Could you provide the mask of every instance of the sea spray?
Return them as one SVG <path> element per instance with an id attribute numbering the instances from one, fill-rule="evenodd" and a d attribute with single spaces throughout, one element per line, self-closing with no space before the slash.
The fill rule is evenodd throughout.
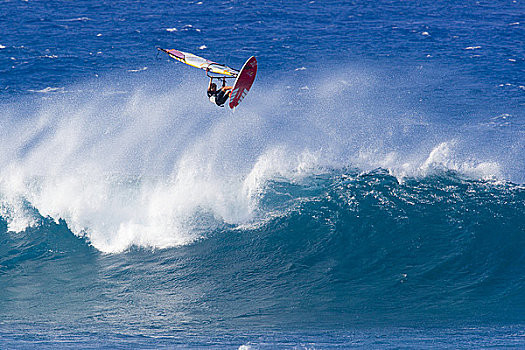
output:
<path id="1" fill-rule="evenodd" d="M 141 88 L 105 85 L 104 89 L 84 85 L 85 92 L 55 95 L 25 107 L 25 116 L 18 115 L 16 106 L 5 111 L 11 132 L 1 134 L 1 143 L 10 151 L 3 155 L 0 176 L 3 214 L 7 219 L 9 230 L 19 231 L 37 224 L 41 218 L 63 219 L 74 233 L 87 238 L 92 245 L 105 252 L 118 252 L 133 246 L 162 248 L 187 244 L 224 224 L 243 225 L 266 219 L 267 214 L 258 204 L 267 180 L 281 177 L 293 182 L 302 177 L 348 168 L 366 171 L 382 168 L 400 179 L 422 177 L 449 170 L 474 178 L 501 179 L 506 166 L 465 143 L 476 137 L 474 132 L 458 135 L 457 130 L 447 130 L 401 102 L 395 103 L 387 91 L 382 90 L 380 76 L 349 70 L 334 74 L 331 80 L 308 81 L 309 93 L 286 84 L 270 85 L 263 78 L 235 114 L 208 104 L 195 81 L 181 82 L 163 90 L 144 77 Z"/>

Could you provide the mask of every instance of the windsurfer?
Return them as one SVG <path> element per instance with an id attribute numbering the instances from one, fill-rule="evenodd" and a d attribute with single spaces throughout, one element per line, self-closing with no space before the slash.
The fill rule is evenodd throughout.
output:
<path id="1" fill-rule="evenodd" d="M 226 78 L 220 78 L 210 77 L 210 82 L 207 90 L 207 94 L 211 102 L 216 104 L 221 107 L 223 107 L 225 102 L 227 101 L 231 94 L 232 86 L 226 86 Z M 222 88 L 218 90 L 216 85 L 213 81 L 213 79 L 222 79 Z"/>

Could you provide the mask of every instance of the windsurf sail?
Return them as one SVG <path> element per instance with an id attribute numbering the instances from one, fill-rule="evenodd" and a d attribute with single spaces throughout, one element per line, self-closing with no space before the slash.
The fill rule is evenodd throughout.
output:
<path id="1" fill-rule="evenodd" d="M 229 67 L 203 58 L 193 54 L 180 51 L 173 49 L 167 49 L 157 48 L 161 51 L 165 52 L 172 58 L 176 60 L 191 66 L 202 69 L 214 74 L 219 74 L 233 77 L 237 77 L 239 71 Z"/>

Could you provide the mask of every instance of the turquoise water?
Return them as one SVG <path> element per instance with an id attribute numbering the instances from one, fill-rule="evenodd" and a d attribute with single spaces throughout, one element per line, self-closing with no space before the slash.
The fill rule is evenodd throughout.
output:
<path id="1" fill-rule="evenodd" d="M 0 22 L 0 102 L 2 109 L 0 168 L 0 344 L 6 348 L 273 348 L 524 347 L 525 208 L 524 115 L 525 94 L 523 38 L 524 8 L 521 2 L 294 2 L 94 2 L 6 1 L 0 5 L 5 20 Z M 205 93 L 207 81 L 203 73 L 157 54 L 156 47 L 175 48 L 239 68 L 250 55 L 258 56 L 259 70 L 254 86 L 235 113 L 210 105 Z"/>

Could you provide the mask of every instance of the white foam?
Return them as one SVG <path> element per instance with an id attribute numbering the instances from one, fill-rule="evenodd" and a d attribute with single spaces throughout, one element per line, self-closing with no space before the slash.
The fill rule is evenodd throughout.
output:
<path id="1" fill-rule="evenodd" d="M 231 131 L 239 128 L 234 119 L 216 124 L 207 133 L 205 128 L 195 136 L 190 135 L 210 122 L 207 111 L 217 112 L 214 106 L 206 104 L 206 99 L 195 106 L 193 100 L 198 91 L 169 91 L 166 95 L 136 94 L 123 100 L 117 96 L 105 101 L 104 94 L 82 103 L 65 99 L 50 104 L 38 112 L 31 120 L 22 118 L 11 129 L 10 135 L 3 135 L 2 144 L 11 144 L 4 149 L 13 155 L 25 150 L 22 158 L 10 158 L 5 152 L 2 157 L 0 176 L 1 193 L 10 195 L 4 204 L 3 214 L 7 215 L 7 208 L 16 208 L 9 211 L 9 229 L 18 231 L 35 223 L 30 207 L 36 208 L 40 216 L 66 220 L 72 231 L 79 235 L 86 235 L 95 247 L 106 252 L 122 251 L 132 245 L 159 247 L 175 246 L 188 243 L 199 237 L 202 225 L 208 230 L 222 222 L 236 223 L 249 220 L 252 214 L 251 199 L 244 193 L 242 168 L 235 166 L 228 170 L 223 167 L 239 159 L 244 149 L 239 148 L 233 156 L 223 144 L 238 140 Z M 15 197 L 27 200 L 25 212 L 22 205 L 16 205 Z M 203 224 L 207 212 L 212 216 Z M 216 154 L 210 154 L 210 147 L 214 147 Z M 195 108 L 202 111 L 195 117 Z M 40 141 L 33 144 L 35 137 Z"/>
<path id="2" fill-rule="evenodd" d="M 63 87 L 46 87 L 46 88 L 39 90 L 33 90 L 31 89 L 27 91 L 34 92 L 42 93 L 59 92 L 63 93 L 65 92 L 65 88 Z"/>
<path id="3" fill-rule="evenodd" d="M 30 210 L 28 210 L 27 206 L 24 202 L 23 198 L 17 197 L 8 198 L 10 197 L 0 198 L 0 214 L 7 222 L 7 230 L 15 232 L 20 232 L 24 230 L 29 227 L 33 227 L 37 226 L 39 222 L 38 217 L 33 214 Z"/>
<path id="4" fill-rule="evenodd" d="M 320 152 L 312 152 L 308 150 L 297 151 L 293 151 L 286 147 L 282 146 L 277 146 L 269 149 L 258 157 L 250 172 L 246 177 L 243 184 L 243 190 L 245 197 L 253 200 L 249 203 L 251 211 L 255 210 L 255 202 L 264 186 L 266 181 L 276 177 L 281 178 L 285 178 L 292 181 L 296 181 L 311 174 L 314 169 L 319 165 L 319 160 L 321 156 Z"/>
<path id="5" fill-rule="evenodd" d="M 444 134 L 439 137 L 420 131 L 430 127 L 423 117 L 397 106 L 385 96 L 376 97 L 375 87 L 385 83 L 359 70 L 340 72 L 320 82 L 307 81 L 318 94 L 314 96 L 285 86 L 302 86 L 284 82 L 282 87 L 260 81 L 245 99 L 235 114 L 210 104 L 205 97 L 205 85 L 201 80 L 181 79 L 184 85 L 169 85 L 159 89 L 156 77 L 151 79 L 154 90 L 147 90 L 147 77 L 152 73 L 150 69 L 145 74 L 124 76 L 145 77 L 140 90 L 133 93 L 126 92 L 121 85 L 106 90 L 96 89 L 96 93 L 56 94 L 28 113 L 17 106 L 10 111 L 0 111 L 5 128 L 0 129 L 0 185 L 1 215 L 7 218 L 10 231 L 18 231 L 39 223 L 42 216 L 65 221 L 75 234 L 86 236 L 94 247 L 105 252 L 123 251 L 133 245 L 148 247 L 167 247 L 188 244 L 225 223 L 241 227 L 272 214 L 260 212 L 259 201 L 269 179 L 282 178 L 295 182 L 328 168 L 356 167 L 365 171 L 383 167 L 399 178 L 428 175 L 443 170 L 453 170 L 481 178 L 501 175 L 500 165 L 486 158 L 470 144 Z M 48 87 L 39 92 L 58 91 Z"/>
<path id="6" fill-rule="evenodd" d="M 189 24 L 188 24 L 183 26 L 182 31 L 186 31 L 195 30 L 197 32 L 201 32 L 201 29 L 197 28 L 196 29 L 193 25 Z"/>
<path id="7" fill-rule="evenodd" d="M 179 30 L 176 28 L 166 28 L 166 31 L 171 32 L 175 32 Z"/>
<path id="8" fill-rule="evenodd" d="M 81 22 L 90 21 L 92 20 L 88 17 L 84 17 L 86 16 L 82 17 L 81 17 L 69 19 L 57 20 L 59 21 L 66 22 L 83 21 Z"/>
<path id="9" fill-rule="evenodd" d="M 135 69 L 128 70 L 128 72 L 139 72 L 144 71 L 148 69 L 148 67 L 141 67 L 143 68 Z"/>

